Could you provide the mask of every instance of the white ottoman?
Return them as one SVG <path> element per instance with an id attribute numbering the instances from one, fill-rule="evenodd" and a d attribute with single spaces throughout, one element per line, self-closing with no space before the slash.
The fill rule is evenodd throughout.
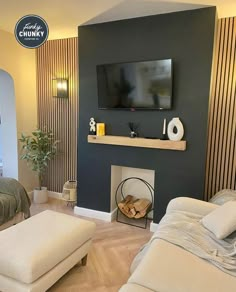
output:
<path id="1" fill-rule="evenodd" d="M 5 292 L 20 292 L 31 291 L 38 292 L 45 291 L 50 287 L 69 270 L 81 260 L 84 266 L 86 263 L 87 255 L 95 229 L 94 223 L 71 216 L 56 212 L 47 210 L 32 217 L 18 224 L 0 232 L 0 291 Z"/>

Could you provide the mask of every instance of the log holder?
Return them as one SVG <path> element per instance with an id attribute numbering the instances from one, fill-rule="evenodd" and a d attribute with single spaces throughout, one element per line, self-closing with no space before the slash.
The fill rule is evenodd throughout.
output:
<path id="1" fill-rule="evenodd" d="M 116 190 L 115 197 L 117 208 L 116 220 L 117 222 L 145 229 L 147 228 L 147 221 L 153 219 L 148 218 L 148 214 L 152 211 L 153 211 L 154 188 L 145 180 L 141 178 L 137 177 L 130 177 L 121 181 L 118 186 Z M 123 189 L 125 183 L 130 180 L 138 180 L 144 183 L 149 191 L 151 200 L 151 204 L 148 209 L 144 217 L 138 218 L 130 218 L 120 211 L 120 209 L 118 205 L 118 193 L 120 189 L 122 199 L 124 200 L 127 196 L 124 196 Z"/>

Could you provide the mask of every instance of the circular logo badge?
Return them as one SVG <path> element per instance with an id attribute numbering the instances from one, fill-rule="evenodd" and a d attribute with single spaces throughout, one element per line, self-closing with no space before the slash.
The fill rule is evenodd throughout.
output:
<path id="1" fill-rule="evenodd" d="M 36 48 L 40 46 L 47 40 L 49 31 L 48 26 L 44 19 L 39 16 L 35 15 L 27 15 L 23 17 L 17 22 L 17 23 L 15 27 L 15 36 L 18 42 L 23 46 L 27 48 Z"/>

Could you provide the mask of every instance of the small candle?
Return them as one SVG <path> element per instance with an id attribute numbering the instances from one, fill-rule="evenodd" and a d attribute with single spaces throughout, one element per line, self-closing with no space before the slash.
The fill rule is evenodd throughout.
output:
<path id="1" fill-rule="evenodd" d="M 167 134 L 166 133 L 166 119 L 164 119 L 163 130 L 163 135 Z"/>
<path id="2" fill-rule="evenodd" d="M 98 123 L 96 124 L 97 128 L 96 135 L 99 136 L 104 136 L 105 134 L 105 124 L 103 123 Z"/>

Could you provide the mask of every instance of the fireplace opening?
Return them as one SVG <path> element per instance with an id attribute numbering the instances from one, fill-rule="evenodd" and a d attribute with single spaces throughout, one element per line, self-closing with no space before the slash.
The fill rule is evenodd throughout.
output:
<path id="1" fill-rule="evenodd" d="M 147 220 L 153 218 L 154 196 L 154 187 L 155 171 L 148 169 L 134 168 L 119 166 L 112 165 L 111 170 L 111 209 L 112 211 L 116 210 L 116 220 L 119 222 L 132 225 L 143 228 L 147 228 Z"/>
<path id="2" fill-rule="evenodd" d="M 148 215 L 153 209 L 153 204 L 154 190 L 152 186 L 146 181 L 138 177 L 129 177 L 124 180 L 119 184 L 117 188 L 115 197 L 116 201 L 117 209 L 116 221 L 122 223 L 128 224 L 139 227 L 146 228 L 147 226 Z M 148 191 L 151 197 L 147 198 L 140 197 L 136 195 L 124 194 L 124 188 L 125 184 L 132 180 L 142 182 L 146 186 Z M 120 191 L 121 195 L 121 201 L 118 200 L 118 195 Z M 143 219 L 143 224 L 140 224 L 140 222 L 136 222 L 140 219 Z M 137 219 L 130 222 L 126 219 Z M 124 221 L 124 216 L 126 217 L 125 220 Z"/>

